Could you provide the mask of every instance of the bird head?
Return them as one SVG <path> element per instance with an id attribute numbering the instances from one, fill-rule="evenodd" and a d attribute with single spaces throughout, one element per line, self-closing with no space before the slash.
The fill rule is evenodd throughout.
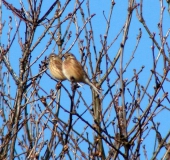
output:
<path id="1" fill-rule="evenodd" d="M 60 55 L 56 55 L 55 53 L 51 53 L 48 58 L 49 61 L 56 60 L 59 58 L 60 60 L 62 57 L 61 53 Z"/>
<path id="2" fill-rule="evenodd" d="M 62 56 L 66 59 L 76 59 L 75 56 L 71 53 L 68 52 L 66 53 Z"/>
<path id="3" fill-rule="evenodd" d="M 56 56 L 56 54 L 52 53 L 51 53 L 48 58 L 50 60 L 54 59 Z"/>

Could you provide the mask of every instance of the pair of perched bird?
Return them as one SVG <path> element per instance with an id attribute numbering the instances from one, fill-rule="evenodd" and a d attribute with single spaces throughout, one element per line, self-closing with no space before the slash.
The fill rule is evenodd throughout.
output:
<path id="1" fill-rule="evenodd" d="M 100 94 L 99 89 L 98 89 L 91 83 L 89 78 L 88 77 L 81 64 L 76 58 L 73 54 L 69 53 L 65 53 L 63 56 L 65 59 L 66 60 L 62 61 L 62 55 L 60 55 L 60 56 L 53 53 L 49 55 L 49 69 L 51 74 L 54 78 L 59 80 L 62 81 L 67 79 L 72 82 L 82 82 L 89 85 L 90 86 L 99 94 Z"/>

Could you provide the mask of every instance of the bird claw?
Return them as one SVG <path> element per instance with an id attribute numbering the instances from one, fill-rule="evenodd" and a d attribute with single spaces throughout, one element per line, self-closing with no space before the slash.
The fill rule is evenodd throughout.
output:
<path id="1" fill-rule="evenodd" d="M 80 87 L 77 85 L 77 83 L 72 82 L 71 85 L 72 91 L 74 91 L 78 88 Z"/>

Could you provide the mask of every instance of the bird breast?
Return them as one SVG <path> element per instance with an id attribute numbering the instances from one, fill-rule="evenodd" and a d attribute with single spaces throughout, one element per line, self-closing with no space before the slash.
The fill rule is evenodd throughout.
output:
<path id="1" fill-rule="evenodd" d="M 63 73 L 62 72 L 62 61 L 60 64 L 60 61 L 56 61 L 54 60 L 50 62 L 49 65 L 50 72 L 53 77 L 54 78 L 60 80 L 65 80 L 65 77 Z"/>
<path id="2" fill-rule="evenodd" d="M 71 81 L 80 82 L 84 82 L 85 84 L 84 79 L 84 71 L 81 65 L 77 60 L 70 58 L 71 59 L 67 59 L 64 61 L 62 66 L 63 72 L 67 79 L 69 79 Z"/>

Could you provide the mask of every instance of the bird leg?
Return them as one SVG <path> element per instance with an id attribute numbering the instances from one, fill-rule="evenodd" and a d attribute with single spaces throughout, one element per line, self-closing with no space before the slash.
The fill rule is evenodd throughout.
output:
<path id="1" fill-rule="evenodd" d="M 62 84 L 61 85 L 61 81 L 58 81 L 56 85 L 56 90 L 59 90 L 60 89 Z"/>
<path id="2" fill-rule="evenodd" d="M 77 83 L 75 83 L 75 81 L 74 77 L 70 77 L 71 87 L 73 91 L 75 91 L 77 87 Z"/>

